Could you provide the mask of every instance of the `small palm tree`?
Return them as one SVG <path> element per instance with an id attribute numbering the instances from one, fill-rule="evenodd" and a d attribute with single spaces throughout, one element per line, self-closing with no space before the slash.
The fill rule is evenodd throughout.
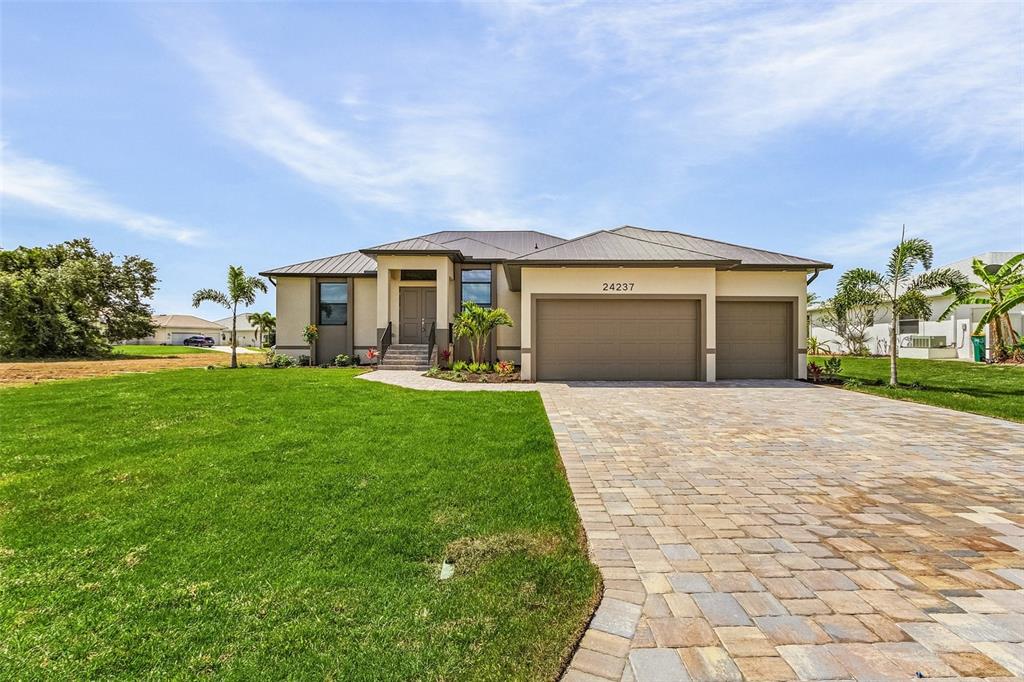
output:
<path id="1" fill-rule="evenodd" d="M 972 270 L 979 279 L 981 283 L 971 283 L 967 289 L 959 292 L 950 289 L 943 294 L 954 297 L 953 301 L 940 317 L 941 320 L 948 318 L 956 307 L 962 305 L 985 305 L 990 307 L 982 317 L 973 333 L 980 336 L 984 327 L 988 324 L 993 344 L 993 360 L 1003 360 L 1008 353 L 1008 348 L 1016 344 L 1016 333 L 1011 324 L 1009 317 L 1009 310 L 1024 301 L 1024 258 L 1024 252 L 1014 256 L 997 268 L 991 267 L 975 257 L 972 263 Z M 1020 299 L 1014 302 L 1015 293 Z"/>
<path id="2" fill-rule="evenodd" d="M 276 318 L 269 311 L 261 313 L 253 313 L 248 315 L 248 321 L 257 329 L 257 338 L 259 346 L 263 347 L 263 335 L 273 330 L 276 326 Z"/>
<path id="3" fill-rule="evenodd" d="M 501 308 L 485 308 L 468 301 L 461 312 L 456 316 L 453 328 L 455 338 L 468 338 L 470 345 L 471 358 L 473 362 L 480 362 L 486 345 L 491 333 L 499 326 L 513 327 L 513 321 L 507 312 Z"/>
<path id="4" fill-rule="evenodd" d="M 905 239 L 905 226 L 900 243 L 892 251 L 886 271 L 882 273 L 864 268 L 856 268 L 845 273 L 840 277 L 835 298 L 837 311 L 841 315 L 855 307 L 884 308 L 891 313 L 889 341 L 890 369 L 890 386 L 898 386 L 897 359 L 898 353 L 897 340 L 899 320 L 906 317 L 927 318 L 931 316 L 931 306 L 925 294 L 928 290 L 943 288 L 957 292 L 957 297 L 970 286 L 964 273 L 947 268 L 932 270 L 933 248 L 928 241 L 919 238 Z M 919 264 L 926 272 L 912 276 Z"/>
<path id="5" fill-rule="evenodd" d="M 206 288 L 196 291 L 193 296 L 193 306 L 197 307 L 204 302 L 211 302 L 219 304 L 232 311 L 231 364 L 232 369 L 237 367 L 237 338 L 236 334 L 237 308 L 240 302 L 247 306 L 254 305 L 257 291 L 267 293 L 267 286 L 260 277 L 246 276 L 242 266 L 228 266 L 227 293 L 212 289 Z"/>

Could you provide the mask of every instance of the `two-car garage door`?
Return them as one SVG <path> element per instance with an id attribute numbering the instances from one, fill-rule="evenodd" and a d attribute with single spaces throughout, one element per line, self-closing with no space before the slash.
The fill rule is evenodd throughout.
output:
<path id="1" fill-rule="evenodd" d="M 536 304 L 536 341 L 537 377 L 541 380 L 698 380 L 700 372 L 700 310 L 698 301 L 691 299 L 574 299 L 570 300 L 539 300 Z"/>
<path id="2" fill-rule="evenodd" d="M 543 299 L 536 302 L 536 377 L 542 380 L 700 380 L 702 362 L 700 303 L 693 299 Z M 794 377 L 793 306 L 789 301 L 718 300 L 716 306 L 716 374 L 718 379 L 759 379 L 790 378 Z"/>

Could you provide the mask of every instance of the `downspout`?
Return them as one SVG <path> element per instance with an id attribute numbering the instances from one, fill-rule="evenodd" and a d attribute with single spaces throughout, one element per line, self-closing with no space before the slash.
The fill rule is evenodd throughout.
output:
<path id="1" fill-rule="evenodd" d="M 808 286 L 815 281 L 815 279 L 819 276 L 820 272 L 820 268 L 815 268 L 813 274 L 806 282 Z"/>

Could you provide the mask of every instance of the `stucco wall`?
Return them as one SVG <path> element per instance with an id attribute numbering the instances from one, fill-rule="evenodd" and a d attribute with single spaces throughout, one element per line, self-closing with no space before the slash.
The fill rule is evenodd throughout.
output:
<path id="1" fill-rule="evenodd" d="M 398 317 L 399 286 L 437 286 L 437 310 L 438 330 L 447 333 L 447 326 L 455 309 L 454 302 L 453 262 L 446 256 L 401 256 L 379 255 L 377 259 L 378 271 L 376 297 L 376 327 L 384 328 L 390 320 L 397 329 Z M 403 269 L 412 269 L 433 270 L 437 272 L 437 282 L 401 282 L 399 272 Z"/>
<path id="2" fill-rule="evenodd" d="M 493 283 L 495 295 L 496 305 L 504 309 L 508 312 L 514 323 L 513 327 L 499 327 L 496 333 L 497 351 L 497 359 L 521 364 L 521 335 L 522 318 L 521 293 L 510 291 L 504 268 L 499 265 L 496 269 L 496 277 Z"/>
<path id="3" fill-rule="evenodd" d="M 309 347 L 303 339 L 303 330 L 310 321 L 311 301 L 311 278 L 281 277 L 277 279 L 276 298 L 277 323 L 276 328 L 276 346 L 280 352 L 295 356 L 309 354 Z"/>
<path id="4" fill-rule="evenodd" d="M 361 357 L 365 357 L 365 349 L 369 347 L 376 347 L 378 342 L 376 335 L 376 290 L 377 282 L 375 277 L 354 277 L 353 302 L 354 310 L 349 312 L 354 324 L 354 347 Z"/>
<path id="5" fill-rule="evenodd" d="M 522 376 L 525 380 L 533 380 L 531 312 L 532 298 L 534 294 L 594 294 L 613 298 L 625 295 L 661 295 L 670 294 L 704 295 L 707 299 L 705 327 L 705 340 L 707 348 L 715 348 L 715 319 L 714 315 L 715 269 L 707 268 L 534 268 L 523 267 L 522 273 L 520 325 Z M 627 282 L 633 285 L 629 291 L 620 293 L 603 291 L 604 282 Z M 713 355 L 707 355 L 706 379 L 714 382 L 714 368 Z"/>

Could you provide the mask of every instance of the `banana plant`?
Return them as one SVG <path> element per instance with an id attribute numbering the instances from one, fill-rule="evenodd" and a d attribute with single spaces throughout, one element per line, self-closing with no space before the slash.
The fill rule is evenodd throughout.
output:
<path id="1" fill-rule="evenodd" d="M 944 292 L 944 296 L 953 296 L 952 302 L 939 319 L 946 320 L 959 305 L 982 305 L 988 307 L 973 332 L 976 336 L 982 334 L 985 326 L 989 327 L 993 350 L 993 359 L 1000 360 L 1005 358 L 1010 347 L 1016 344 L 1017 334 L 1010 321 L 1009 310 L 1024 303 L 1024 252 L 1012 257 L 997 268 L 976 258 L 972 262 L 972 270 L 980 282 L 971 282 L 966 289 L 957 292 L 952 288 Z"/>

